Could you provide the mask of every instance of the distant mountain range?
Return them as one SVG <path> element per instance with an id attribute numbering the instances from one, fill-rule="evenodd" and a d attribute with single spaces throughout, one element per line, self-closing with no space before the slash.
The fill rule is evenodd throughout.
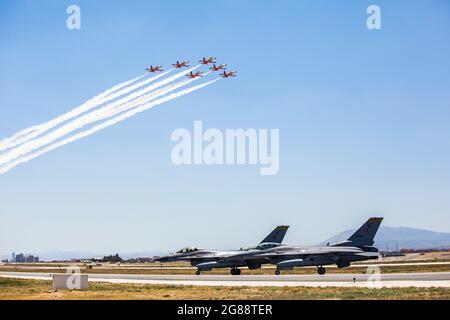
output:
<path id="1" fill-rule="evenodd" d="M 381 226 L 375 238 L 375 246 L 379 248 L 380 250 L 385 251 L 388 246 L 390 251 L 396 250 L 397 244 L 399 249 L 427 249 L 440 248 L 438 249 L 450 248 L 450 233 L 445 233 L 413 228 L 403 227 L 395 227 Z M 322 244 L 330 243 L 330 244 L 346 240 L 356 230 L 347 230 L 323 242 Z"/>

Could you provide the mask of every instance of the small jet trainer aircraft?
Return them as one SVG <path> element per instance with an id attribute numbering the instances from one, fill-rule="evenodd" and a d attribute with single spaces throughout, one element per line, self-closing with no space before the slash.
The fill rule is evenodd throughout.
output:
<path id="1" fill-rule="evenodd" d="M 225 71 L 219 75 L 223 78 L 236 77 L 237 75 L 237 71 L 227 72 Z"/>
<path id="2" fill-rule="evenodd" d="M 215 57 L 211 57 L 207 58 L 204 57 L 200 60 L 199 61 L 200 63 L 205 65 L 213 63 L 217 62 L 215 61 L 216 59 Z"/>
<path id="3" fill-rule="evenodd" d="M 154 66 L 156 67 L 150 66 L 150 67 L 145 69 L 147 70 L 145 71 L 153 73 L 157 72 L 161 72 L 163 71 L 162 66 Z"/>
<path id="4" fill-rule="evenodd" d="M 175 68 L 179 68 L 178 69 L 185 67 L 189 67 L 188 63 L 190 62 L 188 61 L 182 61 L 180 62 L 178 61 L 174 64 L 171 65 Z"/>
<path id="5" fill-rule="evenodd" d="M 186 76 L 192 79 L 203 77 L 203 73 L 199 71 L 195 73 L 193 73 L 192 71 Z"/>
<path id="6" fill-rule="evenodd" d="M 213 64 L 213 66 L 209 68 L 210 70 L 215 71 L 225 70 L 227 67 L 227 65 L 225 64 L 221 64 L 217 66 L 215 65 L 217 64 Z"/>

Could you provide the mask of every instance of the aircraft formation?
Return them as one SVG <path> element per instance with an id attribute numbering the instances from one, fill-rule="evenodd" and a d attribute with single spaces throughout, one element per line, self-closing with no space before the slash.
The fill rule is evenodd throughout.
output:
<path id="1" fill-rule="evenodd" d="M 210 271 L 215 268 L 231 268 L 231 275 L 241 275 L 240 267 L 247 267 L 251 270 L 260 268 L 265 264 L 272 264 L 276 265 L 275 275 L 280 275 L 282 270 L 291 270 L 296 267 L 316 266 L 318 274 L 322 275 L 326 273 L 325 265 L 331 265 L 336 264 L 338 268 L 349 267 L 353 262 L 378 259 L 379 251 L 374 245 L 374 238 L 383 218 L 374 217 L 369 219 L 345 241 L 333 244 L 322 246 L 286 245 L 282 243 L 289 226 L 278 226 L 264 239 L 257 246 L 235 250 L 215 250 L 190 247 L 184 248 L 174 253 L 154 259 L 158 262 L 165 262 L 186 261 L 197 268 L 196 274 L 200 275 L 202 271 Z"/>
<path id="2" fill-rule="evenodd" d="M 226 71 L 228 66 L 226 64 L 222 64 L 216 65 L 216 57 L 204 57 L 198 61 L 201 65 L 208 65 L 213 64 L 209 69 L 213 72 L 223 71 L 218 75 L 223 78 L 237 77 L 237 71 Z M 176 63 L 172 64 L 172 67 L 176 69 L 186 68 L 190 66 L 188 61 L 176 61 Z M 155 66 L 151 66 L 145 69 L 147 72 L 152 73 L 163 72 L 164 70 L 162 66 L 159 65 Z M 192 79 L 203 77 L 206 73 L 199 71 L 195 72 L 191 72 L 185 76 Z"/>
<path id="3" fill-rule="evenodd" d="M 170 70 L 165 71 L 161 65 L 153 65 L 146 68 L 147 73 L 115 85 L 103 91 L 75 107 L 47 121 L 20 130 L 8 137 L 0 139 L 0 175 L 4 174 L 18 166 L 32 160 L 56 149 L 92 135 L 100 131 L 117 124 L 150 109 L 207 87 L 224 78 L 236 77 L 236 72 L 226 72 L 227 64 L 216 64 L 216 58 L 212 57 L 200 59 L 199 64 L 189 68 L 189 61 L 176 61 Z M 222 72 L 214 79 L 193 85 L 193 83 L 212 72 Z M 208 66 L 207 72 L 196 71 L 199 67 Z M 179 81 L 182 77 L 188 77 L 189 80 Z M 153 76 L 147 77 L 148 72 Z M 175 74 L 169 75 L 170 71 Z"/>

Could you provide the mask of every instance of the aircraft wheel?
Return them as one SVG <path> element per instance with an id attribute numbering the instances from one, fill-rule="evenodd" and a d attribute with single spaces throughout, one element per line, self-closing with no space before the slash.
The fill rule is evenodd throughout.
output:
<path id="1" fill-rule="evenodd" d="M 195 274 L 198 276 L 199 274 L 200 276 L 200 270 L 197 270 Z"/>
<path id="2" fill-rule="evenodd" d="M 319 273 L 317 274 L 324 275 L 326 273 L 326 269 L 323 267 L 319 267 L 317 271 Z"/>
<path id="3" fill-rule="evenodd" d="M 240 275 L 241 271 L 240 269 L 236 268 L 232 268 L 230 271 L 231 275 Z"/>
<path id="4" fill-rule="evenodd" d="M 275 275 L 280 275 L 280 270 L 276 269 L 278 270 L 275 270 Z"/>

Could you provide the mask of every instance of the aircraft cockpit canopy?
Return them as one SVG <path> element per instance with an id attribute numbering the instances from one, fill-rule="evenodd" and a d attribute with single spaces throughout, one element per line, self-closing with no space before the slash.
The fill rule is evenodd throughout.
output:
<path id="1" fill-rule="evenodd" d="M 199 249 L 195 247 L 186 247 L 176 252 L 177 253 L 189 253 L 198 251 Z"/>
<path id="2" fill-rule="evenodd" d="M 260 250 L 264 250 L 279 246 L 279 244 L 277 243 L 272 243 L 268 242 L 270 243 L 262 243 L 257 246 L 256 249 Z"/>

